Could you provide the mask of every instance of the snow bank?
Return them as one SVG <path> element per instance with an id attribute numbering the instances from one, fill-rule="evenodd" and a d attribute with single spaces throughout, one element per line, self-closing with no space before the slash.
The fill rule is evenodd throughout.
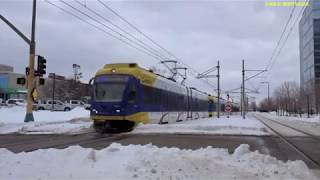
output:
<path id="1" fill-rule="evenodd" d="M 56 111 L 52 112 L 52 111 L 33 111 L 35 122 L 24 123 L 25 111 L 25 107 L 14 106 L 16 107 L 4 108 L 0 108 L 0 134 L 13 133 L 21 133 L 25 134 L 26 133 L 30 134 L 39 133 L 43 134 L 60 133 L 72 133 L 77 132 L 83 129 L 90 127 L 92 123 L 89 118 L 89 112 L 83 108 L 79 107 L 66 112 Z"/>
<path id="2" fill-rule="evenodd" d="M 216 118 L 208 118 L 195 120 L 191 120 L 170 124 L 158 125 L 160 124 L 139 124 L 138 127 L 131 133 L 138 133 L 136 134 L 145 133 L 159 133 L 192 134 L 217 134 L 240 135 L 259 135 L 261 136 L 266 135 L 270 135 L 264 125 L 255 119 L 251 117 L 243 119 L 239 116 L 230 116 L 230 118 L 222 117 L 218 119 Z"/>
<path id="3" fill-rule="evenodd" d="M 6 149 L 0 149 L 0 179 L 105 179 L 292 179 L 316 179 L 315 175 L 308 168 L 303 161 L 290 161 L 286 162 L 280 161 L 273 157 L 261 154 L 257 151 L 251 152 L 248 145 L 240 145 L 233 154 L 229 154 L 227 149 L 214 148 L 210 147 L 193 150 L 183 150 L 176 148 L 159 148 L 150 144 L 148 145 L 135 145 L 123 146 L 119 144 L 112 144 L 108 147 L 101 150 L 88 149 L 77 146 L 73 146 L 62 150 L 54 149 L 39 150 L 31 152 L 14 154 Z"/>

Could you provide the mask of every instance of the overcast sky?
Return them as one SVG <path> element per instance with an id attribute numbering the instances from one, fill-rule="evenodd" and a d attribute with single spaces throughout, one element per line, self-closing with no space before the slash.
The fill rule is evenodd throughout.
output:
<path id="1" fill-rule="evenodd" d="M 241 60 L 245 59 L 246 69 L 265 69 L 291 11 L 292 7 L 266 7 L 264 1 L 136 1 L 103 1 L 108 5 L 158 43 L 170 51 L 184 62 L 200 72 L 216 65 L 217 60 L 220 60 L 221 68 L 221 86 L 224 91 L 240 87 L 241 77 Z M 107 35 L 85 23 L 41 0 L 38 0 L 36 39 L 36 53 L 45 56 L 48 60 L 47 71 L 67 76 L 72 76 L 72 64 L 79 64 L 84 75 L 83 81 L 90 79 L 99 68 L 108 63 L 129 62 L 136 62 L 146 68 L 154 66 L 160 67 L 157 60 Z M 285 47 L 282 51 L 268 78 L 272 89 L 284 81 L 294 80 L 299 82 L 299 40 L 297 23 Z M 4 23 L 0 21 L 0 63 L 14 66 L 16 72 L 23 73 L 28 61 L 28 54 L 29 50 L 27 44 L 19 37 Z M 21 31 L 30 37 L 32 0 L 0 0 L 0 13 L 16 25 Z M 141 35 L 129 27 L 95 0 L 79 0 L 114 23 L 119 25 L 145 42 L 152 45 L 150 41 L 143 39 Z M 247 83 L 247 87 L 252 89 L 260 87 L 260 95 L 256 95 L 259 99 L 266 96 L 266 86 L 259 83 L 261 79 L 257 78 Z M 202 83 L 192 80 L 188 83 L 200 89 L 210 91 L 209 87 Z M 69 0 L 67 2 L 80 9 L 89 12 L 73 1 Z M 67 6 L 60 2 L 50 0 L 56 4 L 69 10 Z M 301 7 L 297 7 L 294 15 L 300 12 Z M 83 15 L 78 15 L 86 19 Z M 216 82 L 213 78 L 211 81 Z"/>

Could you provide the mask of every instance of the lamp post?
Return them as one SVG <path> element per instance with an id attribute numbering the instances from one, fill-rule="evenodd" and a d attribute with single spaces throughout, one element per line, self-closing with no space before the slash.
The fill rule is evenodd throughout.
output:
<path id="1" fill-rule="evenodd" d="M 268 98 L 268 112 L 270 112 L 270 93 L 269 95 L 270 87 L 270 82 L 266 81 L 260 83 L 265 84 L 267 84 L 267 88 Z"/>

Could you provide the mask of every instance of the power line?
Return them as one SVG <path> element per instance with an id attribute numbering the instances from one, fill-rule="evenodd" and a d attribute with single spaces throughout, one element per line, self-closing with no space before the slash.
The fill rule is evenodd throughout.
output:
<path id="1" fill-rule="evenodd" d="M 132 43 L 136 44 L 137 45 L 150 53 L 160 58 L 161 59 L 163 58 L 157 54 L 156 54 L 149 49 L 142 45 L 136 42 L 124 35 L 120 33 L 112 28 L 101 22 L 91 16 L 80 10 L 71 5 L 63 0 L 61 0 L 59 1 L 71 8 L 79 13 L 80 13 L 92 20 L 101 25 L 105 27 L 115 33 L 124 38 Z"/>
<path id="2" fill-rule="evenodd" d="M 169 58 L 165 56 L 158 51 L 153 48 L 149 45 L 147 44 L 143 41 L 139 39 L 133 35 L 116 24 L 106 18 L 92 9 L 87 6 L 86 4 L 82 4 L 79 0 L 73 0 L 77 3 L 92 13 L 96 15 L 110 24 L 129 36 L 137 41 L 143 45 L 147 47 L 153 51 L 153 53 L 157 54 L 157 55 L 161 56 L 161 58 L 165 59 Z"/>
<path id="3" fill-rule="evenodd" d="M 151 38 L 147 35 L 144 33 L 138 28 L 123 17 L 109 6 L 100 0 L 97 0 L 98 2 L 104 6 L 104 7 L 117 16 L 123 21 L 128 24 L 128 25 L 134 29 L 139 33 L 150 41 L 164 51 L 169 55 L 170 55 L 175 58 L 176 58 L 177 61 L 178 57 L 177 59 L 174 54 L 169 51 Z"/>
<path id="4" fill-rule="evenodd" d="M 291 21 L 292 18 L 296 7 L 294 4 L 294 7 L 292 9 L 288 19 L 282 32 L 280 37 L 274 50 L 273 51 L 269 61 L 268 62 L 268 63 L 265 69 L 269 69 L 269 67 L 271 64 L 273 60 L 274 56 L 275 55 L 278 48 L 281 43 L 281 41 L 286 31 L 290 21 Z"/>
<path id="5" fill-rule="evenodd" d="M 276 57 L 274 62 L 273 63 L 270 68 L 270 70 L 272 69 L 277 59 L 280 55 L 283 48 L 286 44 L 286 43 L 294 28 L 296 24 L 300 18 L 301 16 L 302 18 L 302 14 L 305 8 L 306 10 L 306 7 L 305 7 L 301 9 L 298 15 L 290 29 L 290 30 L 285 39 L 284 42 L 281 47 Z M 307 2 L 306 0 L 305 2 Z"/>
<path id="6" fill-rule="evenodd" d="M 144 53 L 156 59 L 158 59 L 159 58 L 149 53 L 138 47 L 137 47 L 130 43 L 114 35 L 109 32 L 108 32 L 100 27 L 87 21 L 79 16 L 61 7 L 48 0 L 43 0 L 47 3 L 53 6 L 70 15 L 80 20 L 101 31 L 109 36 L 113 37 L 114 38 L 131 47 L 138 50 L 139 51 Z"/>
<path id="7" fill-rule="evenodd" d="M 306 5 L 304 8 L 301 8 L 300 12 L 299 12 L 289 30 L 289 31 L 285 37 L 285 38 L 277 54 L 275 53 L 276 51 L 273 52 L 272 57 L 274 56 L 273 62 L 269 61 L 267 68 L 268 68 L 268 72 L 265 78 L 263 79 L 265 80 L 270 76 L 272 68 L 273 68 L 276 62 L 282 51 L 282 50 L 286 44 L 286 43 L 290 36 L 296 24 L 302 15 L 302 14 L 307 7 Z M 287 24 L 289 24 L 289 18 L 291 21 L 293 17 L 293 13 L 294 9 L 296 6 L 294 6 L 294 8 L 292 10 L 286 25 L 285 29 L 287 28 Z M 277 47 L 281 44 L 280 41 L 284 35 L 284 33 L 283 33 L 280 38 L 278 42 Z M 308 4 L 309 2 L 309 0 L 305 0 L 305 3 Z M 261 83 L 258 88 L 259 90 L 261 87 Z M 283 32 L 285 32 L 284 30 Z"/>

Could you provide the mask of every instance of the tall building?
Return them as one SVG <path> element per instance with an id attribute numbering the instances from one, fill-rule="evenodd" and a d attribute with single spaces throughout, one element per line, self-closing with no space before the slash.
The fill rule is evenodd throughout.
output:
<path id="1" fill-rule="evenodd" d="M 301 88 L 304 93 L 309 99 L 310 104 L 312 109 L 318 112 L 320 111 L 320 0 L 310 0 L 309 6 L 305 8 L 301 19 L 299 23 L 299 28 L 300 50 L 300 82 Z"/>

